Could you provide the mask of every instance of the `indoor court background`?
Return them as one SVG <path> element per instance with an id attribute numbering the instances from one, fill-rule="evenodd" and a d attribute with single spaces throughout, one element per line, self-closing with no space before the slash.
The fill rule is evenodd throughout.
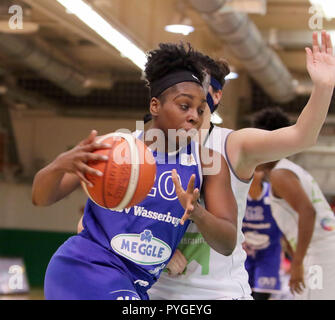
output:
<path id="1" fill-rule="evenodd" d="M 141 120 L 146 113 L 149 101 L 148 91 L 142 78 L 140 68 L 123 56 L 110 44 L 72 13 L 67 11 L 57 0 L 0 0 L 0 258 L 17 257 L 22 258 L 30 291 L 19 295 L 0 294 L 0 299 L 43 299 L 43 283 L 45 270 L 51 256 L 63 241 L 76 232 L 76 227 L 87 198 L 82 190 L 78 190 L 62 201 L 48 208 L 35 208 L 31 202 L 31 185 L 35 173 L 55 158 L 58 154 L 71 148 L 95 129 L 102 135 L 122 128 L 135 129 L 137 120 Z M 189 42 L 197 49 L 215 58 L 223 57 L 228 60 L 232 70 L 238 74 L 238 78 L 229 80 L 224 89 L 223 103 L 218 109 L 218 114 L 223 120 L 219 125 L 234 129 L 248 125 L 250 114 L 259 109 L 279 105 L 295 120 L 307 101 L 312 86 L 305 67 L 305 46 L 311 46 L 311 31 L 325 29 L 334 32 L 332 37 L 335 42 L 335 18 L 331 20 L 316 14 L 309 0 L 184 0 L 85 0 L 100 15 L 144 51 L 152 50 L 161 42 Z M 330 202 L 335 205 L 335 107 L 333 102 L 317 145 L 291 158 L 305 168 L 315 177 Z M 190 35 L 175 34 L 165 31 L 164 26 L 187 17 L 195 29 Z M 13 4 L 22 8 L 22 28 L 13 28 L 9 23 L 17 11 L 9 13 Z M 222 6 L 227 13 L 227 19 L 215 21 L 208 12 Z M 7 278 L 0 273 L 0 282 Z"/>

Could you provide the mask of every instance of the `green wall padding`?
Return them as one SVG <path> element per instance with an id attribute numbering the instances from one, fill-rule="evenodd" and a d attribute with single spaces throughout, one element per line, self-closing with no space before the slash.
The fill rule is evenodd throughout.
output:
<path id="1" fill-rule="evenodd" d="M 48 232 L 24 230 L 0 229 L 0 256 L 5 257 L 23 257 L 26 268 L 29 284 L 32 287 L 43 287 L 44 283 L 44 277 L 47 266 L 52 256 L 61 244 L 74 234 L 72 233 Z"/>

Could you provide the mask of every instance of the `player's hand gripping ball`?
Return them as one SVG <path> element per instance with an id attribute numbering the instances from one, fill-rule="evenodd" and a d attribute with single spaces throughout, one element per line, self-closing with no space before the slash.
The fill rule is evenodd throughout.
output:
<path id="1" fill-rule="evenodd" d="M 82 181 L 82 185 L 89 198 L 98 205 L 104 208 L 114 210 L 120 210 L 134 206 L 143 200 L 151 190 L 155 181 L 156 175 L 156 163 L 151 151 L 144 143 L 130 134 L 120 133 L 113 133 L 100 137 L 96 142 L 109 144 L 113 147 L 106 149 L 96 150 L 94 153 L 108 156 L 108 161 L 93 161 L 88 163 L 89 166 L 104 173 L 101 177 L 96 175 L 86 174 L 86 178 L 93 184 L 93 187 L 88 187 Z"/>

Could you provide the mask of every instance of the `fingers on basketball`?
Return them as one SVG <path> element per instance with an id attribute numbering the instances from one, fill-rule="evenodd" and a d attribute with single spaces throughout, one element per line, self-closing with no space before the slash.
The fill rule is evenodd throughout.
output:
<path id="1" fill-rule="evenodd" d="M 148 195 L 154 184 L 156 177 L 156 164 L 153 156 L 144 143 L 129 134 L 125 134 L 121 136 L 114 133 L 112 133 L 96 140 L 94 143 L 83 147 L 87 156 L 88 162 L 83 164 L 81 172 L 85 171 L 85 178 L 89 180 L 95 187 L 88 189 L 84 189 L 91 200 L 100 206 L 107 209 L 118 210 L 131 207 L 142 201 Z M 132 174 L 138 178 L 131 180 Z M 116 150 L 124 150 L 126 151 L 117 153 Z"/>
<path id="2" fill-rule="evenodd" d="M 78 144 L 82 146 L 90 144 L 94 141 L 98 133 L 96 130 L 92 130 L 88 136 L 88 137 L 81 141 L 81 142 Z"/>

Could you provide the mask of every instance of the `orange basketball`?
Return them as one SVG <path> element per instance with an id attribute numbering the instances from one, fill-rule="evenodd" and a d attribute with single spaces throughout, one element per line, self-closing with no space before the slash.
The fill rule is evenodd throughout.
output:
<path id="1" fill-rule="evenodd" d="M 111 133 L 100 138 L 96 142 L 109 144 L 113 147 L 109 149 L 96 150 L 95 153 L 109 156 L 107 161 L 93 161 L 88 163 L 89 166 L 102 172 L 103 176 L 97 176 L 89 174 L 86 175 L 87 179 L 93 183 L 94 187 L 88 187 L 84 182 L 82 185 L 89 198 L 98 205 L 104 208 L 114 210 L 120 210 L 134 206 L 143 200 L 150 191 L 153 186 L 156 175 L 156 163 L 151 151 L 144 143 L 130 134 L 120 133 Z"/>

